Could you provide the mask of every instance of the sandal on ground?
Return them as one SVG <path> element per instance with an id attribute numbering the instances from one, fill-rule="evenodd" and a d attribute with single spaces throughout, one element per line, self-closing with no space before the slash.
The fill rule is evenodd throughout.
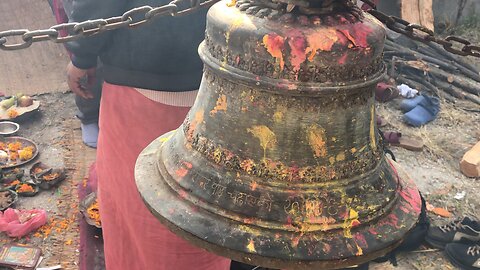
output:
<path id="1" fill-rule="evenodd" d="M 377 116 L 376 119 L 377 127 L 386 127 L 384 126 L 388 125 L 387 121 L 383 118 L 379 116 Z"/>
<path id="2" fill-rule="evenodd" d="M 417 139 L 405 137 L 404 138 L 400 132 L 383 132 L 384 138 L 385 138 L 385 142 L 391 145 L 392 146 L 398 146 L 406 149 L 412 151 L 422 151 L 424 144 L 422 140 L 421 139 Z"/>

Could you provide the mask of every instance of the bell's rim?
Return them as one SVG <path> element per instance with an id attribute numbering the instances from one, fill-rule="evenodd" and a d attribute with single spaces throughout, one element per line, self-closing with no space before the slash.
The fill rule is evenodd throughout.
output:
<path id="1" fill-rule="evenodd" d="M 389 252 L 401 243 L 402 239 L 417 223 L 420 212 L 421 203 L 420 196 L 413 182 L 401 168 L 395 162 L 388 160 L 394 171 L 398 172 L 400 182 L 402 187 L 398 202 L 390 214 L 385 215 L 372 224 L 351 226 L 346 230 L 337 230 L 333 232 L 316 232 L 308 233 L 285 231 L 273 231 L 245 223 L 241 223 L 214 214 L 198 207 L 183 199 L 181 194 L 175 193 L 162 178 L 157 166 L 157 153 L 169 132 L 154 141 L 142 151 L 137 161 L 135 169 L 136 184 L 141 196 L 147 207 L 158 220 L 173 232 L 202 248 L 217 254 L 247 263 L 276 268 L 301 269 L 312 269 L 319 266 L 325 269 L 334 269 L 364 263 L 381 256 Z M 316 254 L 292 251 L 291 249 L 305 249 L 310 245 L 323 248 L 318 249 Z M 275 239 L 287 239 L 287 241 L 277 243 Z M 379 235 L 376 231 L 385 231 L 384 235 Z M 286 247 L 288 251 L 281 248 Z"/>

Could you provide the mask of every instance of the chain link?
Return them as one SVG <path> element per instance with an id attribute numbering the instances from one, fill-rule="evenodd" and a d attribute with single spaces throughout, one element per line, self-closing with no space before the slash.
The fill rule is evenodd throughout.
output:
<path id="1" fill-rule="evenodd" d="M 189 14 L 203 7 L 208 7 L 221 0 L 174 0 L 168 4 L 154 8 L 150 6 L 144 6 L 132 9 L 126 12 L 121 16 L 113 17 L 105 19 L 100 19 L 90 20 L 78 23 L 74 22 L 55 25 L 47 29 L 31 31 L 26 29 L 12 30 L 0 32 L 0 49 L 5 50 L 17 50 L 27 48 L 36 42 L 50 40 L 56 43 L 63 43 L 76 40 L 86 36 L 92 36 L 103 32 L 127 27 L 132 28 L 137 27 L 150 22 L 158 17 L 167 16 L 181 16 Z M 189 2 L 186 8 L 179 8 L 179 5 Z M 62 37 L 59 31 L 64 31 L 68 34 Z M 13 41 L 18 39 L 19 37 L 22 41 Z"/>
<path id="2" fill-rule="evenodd" d="M 433 31 L 421 25 L 410 23 L 409 22 L 397 17 L 387 15 L 377 10 L 375 4 L 369 0 L 361 0 L 372 8 L 367 11 L 383 23 L 391 30 L 404 35 L 414 40 L 426 43 L 434 42 L 440 45 L 447 51 L 460 56 L 469 56 L 480 57 L 480 46 L 471 45 L 471 42 L 463 38 L 455 36 L 449 36 L 444 39 L 435 36 Z"/>
<path id="3" fill-rule="evenodd" d="M 168 16 L 181 16 L 189 14 L 203 7 L 208 7 L 221 0 L 173 0 L 169 4 L 154 8 L 150 6 L 144 6 L 132 9 L 120 16 L 103 19 L 90 20 L 78 23 L 65 23 L 53 26 L 48 29 L 31 31 L 26 29 L 12 30 L 0 32 L 0 49 L 5 50 L 17 50 L 29 47 L 36 42 L 50 40 L 57 43 L 63 43 L 79 39 L 83 37 L 95 35 L 103 32 L 127 27 L 132 28 L 137 27 L 150 22 L 157 17 Z M 423 26 L 411 23 L 398 17 L 387 15 L 377 10 L 375 4 L 369 0 L 361 0 L 372 8 L 368 12 L 383 23 L 390 29 L 396 32 L 407 36 L 412 39 L 425 43 L 433 42 L 442 46 L 445 50 L 457 55 L 480 57 L 480 46 L 473 45 L 468 40 L 454 36 L 449 36 L 444 39 L 439 38 L 435 36 L 433 31 Z M 16 37 L 20 37 L 22 41 L 17 43 L 8 41 Z M 186 8 L 179 8 L 179 4 L 190 2 Z M 68 34 L 62 38 L 59 32 L 64 31 Z"/>

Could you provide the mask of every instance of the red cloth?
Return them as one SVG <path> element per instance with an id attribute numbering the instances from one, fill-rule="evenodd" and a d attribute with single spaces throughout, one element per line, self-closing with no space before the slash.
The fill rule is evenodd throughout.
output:
<path id="1" fill-rule="evenodd" d="M 172 233 L 157 220 L 148 210 L 139 196 L 134 180 L 134 165 L 139 154 L 148 144 L 160 135 L 180 126 L 190 108 L 170 106 L 152 101 L 130 87 L 120 86 L 105 83 L 103 89 L 100 112 L 100 131 L 97 152 L 97 167 L 100 210 L 103 230 L 106 268 L 110 270 L 221 270 L 229 270 L 230 260 L 212 254 L 192 246 Z"/>

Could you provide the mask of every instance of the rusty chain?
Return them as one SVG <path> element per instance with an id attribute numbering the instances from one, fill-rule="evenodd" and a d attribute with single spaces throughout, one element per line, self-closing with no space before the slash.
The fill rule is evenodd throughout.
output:
<path id="1" fill-rule="evenodd" d="M 31 31 L 24 29 L 11 30 L 0 32 L 0 49 L 5 50 L 17 50 L 29 47 L 36 42 L 48 40 L 58 43 L 63 43 L 81 38 L 87 36 L 91 36 L 106 31 L 128 27 L 132 28 L 145 24 L 158 17 L 165 16 L 181 16 L 191 13 L 200 8 L 204 7 L 208 7 L 221 0 L 173 0 L 168 4 L 154 8 L 150 6 L 144 6 L 132 9 L 126 12 L 121 16 L 113 17 L 106 19 L 98 19 L 81 22 L 65 23 L 53 26 L 48 29 Z M 405 35 L 412 39 L 425 43 L 433 42 L 442 46 L 445 50 L 458 55 L 480 57 L 480 46 L 473 45 L 467 40 L 460 37 L 453 36 L 449 36 L 444 39 L 435 36 L 432 30 L 420 25 L 410 23 L 398 17 L 387 15 L 377 10 L 375 4 L 369 0 L 361 0 L 372 8 L 366 11 L 374 16 L 392 30 Z M 9 44 L 7 37 L 16 37 L 20 37 L 23 42 L 17 43 Z M 179 5 L 187 1 L 191 3 L 185 8 L 179 8 Z M 59 33 L 62 29 L 67 32 L 67 36 L 61 37 Z"/>
<path id="2" fill-rule="evenodd" d="M 87 36 L 91 36 L 105 31 L 128 27 L 133 28 L 148 23 L 157 17 L 168 16 L 181 16 L 189 14 L 200 8 L 209 7 L 220 0 L 174 0 L 168 4 L 158 7 L 144 6 L 132 9 L 126 12 L 121 16 L 113 17 L 106 19 L 98 19 L 79 22 L 66 23 L 55 25 L 47 29 L 31 31 L 24 29 L 12 30 L 0 32 L 0 49 L 5 50 L 17 50 L 30 47 L 33 43 L 41 41 L 50 40 L 56 43 L 63 43 L 81 38 Z M 20 37 L 22 41 L 18 43 L 8 43 L 10 38 Z M 65 30 L 68 34 L 63 37 L 59 35 L 61 30 Z M 188 7 L 182 8 L 178 7 L 183 4 L 188 2 Z"/>
<path id="3" fill-rule="evenodd" d="M 473 45 L 471 42 L 463 38 L 455 36 L 449 36 L 444 39 L 435 36 L 433 31 L 421 25 L 411 23 L 395 16 L 389 16 L 377 10 L 375 4 L 369 0 L 361 0 L 372 8 L 367 11 L 369 13 L 386 25 L 390 30 L 404 35 L 414 40 L 424 43 L 428 43 L 432 42 L 440 45 L 447 51 L 454 54 L 462 56 L 469 56 L 480 57 L 480 46 Z"/>

